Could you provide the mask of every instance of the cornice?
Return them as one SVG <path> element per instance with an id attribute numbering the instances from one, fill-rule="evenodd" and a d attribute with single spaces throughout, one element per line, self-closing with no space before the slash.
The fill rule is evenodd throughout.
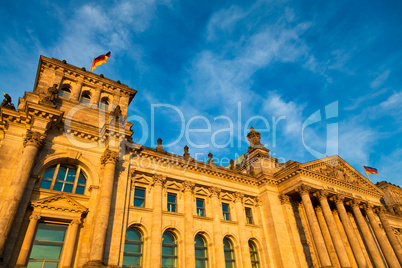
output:
<path id="1" fill-rule="evenodd" d="M 143 146 L 141 150 L 136 150 L 137 157 L 146 158 L 152 161 L 154 160 L 159 161 L 163 164 L 169 164 L 176 167 L 210 175 L 235 181 L 247 184 L 258 186 L 259 184 L 257 179 L 249 175 L 236 173 L 233 171 L 217 165 L 210 165 L 210 164 L 192 159 L 185 160 L 183 157 L 176 155 L 168 153 L 160 153 L 155 151 L 150 148 Z"/>

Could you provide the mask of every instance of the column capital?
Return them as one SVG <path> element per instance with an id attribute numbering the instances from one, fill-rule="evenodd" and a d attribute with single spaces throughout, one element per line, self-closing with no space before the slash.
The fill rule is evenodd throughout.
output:
<path id="1" fill-rule="evenodd" d="M 332 212 L 335 217 L 339 215 L 338 211 L 336 210 L 332 210 Z"/>
<path id="2" fill-rule="evenodd" d="M 361 201 L 357 199 L 352 199 L 349 203 L 349 205 L 353 208 L 357 207 L 358 208 L 360 209 Z"/>
<path id="3" fill-rule="evenodd" d="M 319 200 L 323 199 L 327 199 L 327 197 L 329 194 L 330 193 L 326 190 L 320 190 L 316 192 L 315 195 Z"/>
<path id="4" fill-rule="evenodd" d="M 385 207 L 381 206 L 377 206 L 374 211 L 375 213 L 382 216 L 385 215 L 386 209 Z"/>
<path id="5" fill-rule="evenodd" d="M 316 212 L 322 212 L 322 207 L 320 206 L 316 206 L 315 208 Z"/>
<path id="6" fill-rule="evenodd" d="M 212 196 L 216 196 L 219 197 L 221 192 L 221 188 L 213 186 L 209 188 L 210 191 Z"/>
<path id="7" fill-rule="evenodd" d="M 183 184 L 183 191 L 186 192 L 193 192 L 195 187 L 195 183 L 190 181 L 184 181 Z"/>
<path id="8" fill-rule="evenodd" d="M 82 220 L 80 219 L 75 219 L 71 221 L 70 224 L 71 225 L 78 225 L 82 223 Z"/>
<path id="9" fill-rule="evenodd" d="M 104 152 L 104 153 L 101 158 L 101 164 L 104 165 L 109 162 L 110 163 L 112 163 L 117 164 L 117 163 L 119 160 L 119 153 L 111 150 L 110 149 L 106 149 Z"/>
<path id="10" fill-rule="evenodd" d="M 363 203 L 363 207 L 365 211 L 374 212 L 375 205 L 374 207 L 374 205 L 369 203 L 365 203 L 364 205 Z"/>
<path id="11" fill-rule="evenodd" d="M 36 214 L 32 214 L 29 218 L 30 221 L 37 221 L 42 217 L 40 215 Z"/>
<path id="12" fill-rule="evenodd" d="M 338 195 L 340 194 L 336 195 L 332 197 L 332 201 L 336 204 L 339 204 L 344 202 L 345 198 L 343 195 Z"/>
<path id="13" fill-rule="evenodd" d="M 166 176 L 159 174 L 154 174 L 153 177 L 153 181 L 152 185 L 161 185 L 161 186 L 165 184 L 166 180 Z"/>
<path id="14" fill-rule="evenodd" d="M 309 195 L 310 191 L 311 191 L 311 187 L 307 185 L 302 184 L 302 185 L 299 186 L 295 189 L 297 193 L 298 192 L 301 196 L 305 195 Z"/>
<path id="15" fill-rule="evenodd" d="M 236 192 L 234 193 L 235 201 L 236 202 L 243 202 L 244 194 L 240 192 Z"/>
<path id="16" fill-rule="evenodd" d="M 46 134 L 35 131 L 27 130 L 27 132 L 24 138 L 23 143 L 24 148 L 28 145 L 36 146 L 36 147 L 40 148 L 44 145 L 44 141 L 46 137 Z"/>
<path id="17" fill-rule="evenodd" d="M 291 202 L 290 203 L 290 198 L 289 196 L 285 194 L 281 194 L 279 197 L 279 199 L 282 205 L 285 204 L 290 204 Z"/>

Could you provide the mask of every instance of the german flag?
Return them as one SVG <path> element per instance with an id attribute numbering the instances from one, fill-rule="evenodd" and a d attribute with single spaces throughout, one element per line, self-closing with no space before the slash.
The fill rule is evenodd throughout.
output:
<path id="1" fill-rule="evenodd" d="M 379 171 L 375 168 L 364 166 L 363 166 L 366 173 L 369 174 L 374 174 L 379 175 L 378 172 Z"/>
<path id="2" fill-rule="evenodd" d="M 93 59 L 90 71 L 92 71 L 98 66 L 102 64 L 107 62 L 107 59 L 111 56 L 111 52 L 110 51 L 104 55 L 101 55 Z"/>

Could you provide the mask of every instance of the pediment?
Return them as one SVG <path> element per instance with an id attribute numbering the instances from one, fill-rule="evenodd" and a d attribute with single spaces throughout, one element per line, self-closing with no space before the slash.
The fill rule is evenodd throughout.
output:
<path id="1" fill-rule="evenodd" d="M 228 193 L 224 192 L 225 193 L 221 193 L 221 198 L 222 200 L 233 201 L 234 199 L 233 195 L 232 195 Z"/>
<path id="2" fill-rule="evenodd" d="M 365 189 L 377 193 L 375 194 L 383 195 L 382 191 L 377 187 L 368 179 L 355 169 L 338 155 L 333 156 L 317 160 L 300 165 L 302 169 L 307 170 L 315 174 L 329 178 L 337 181 L 342 184 Z"/>
<path id="3" fill-rule="evenodd" d="M 210 192 L 206 189 L 203 187 L 196 187 L 195 192 L 197 195 L 201 195 L 208 196 L 210 195 Z"/>
<path id="4" fill-rule="evenodd" d="M 37 200 L 31 202 L 32 206 L 35 208 L 54 210 L 66 211 L 79 213 L 81 214 L 87 211 L 87 208 L 73 199 L 69 196 L 63 193 L 62 194 L 58 194 L 53 196 Z"/>
<path id="5" fill-rule="evenodd" d="M 246 197 L 244 200 L 244 204 L 252 206 L 255 206 L 256 204 L 255 200 L 254 199 L 250 197 Z"/>
<path id="6" fill-rule="evenodd" d="M 136 183 L 143 183 L 148 185 L 151 184 L 152 180 L 152 179 L 153 178 L 149 177 L 143 175 L 139 175 L 131 179 Z"/>
<path id="7" fill-rule="evenodd" d="M 167 189 L 171 189 L 178 190 L 179 191 L 183 189 L 182 185 L 180 183 L 173 181 L 169 181 L 166 183 L 166 187 Z"/>

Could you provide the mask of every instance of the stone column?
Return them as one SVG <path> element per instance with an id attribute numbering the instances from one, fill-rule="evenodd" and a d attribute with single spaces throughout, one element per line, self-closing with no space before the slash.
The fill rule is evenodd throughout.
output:
<path id="1" fill-rule="evenodd" d="M 222 215 L 221 205 L 219 200 L 219 196 L 221 191 L 221 188 L 216 187 L 211 187 L 210 190 L 211 194 L 212 192 L 211 198 L 213 221 L 214 249 L 215 247 L 215 259 L 216 267 L 225 267 L 224 251 L 223 244 L 223 240 L 221 228 L 221 223 Z"/>
<path id="2" fill-rule="evenodd" d="M 366 213 L 369 219 L 372 229 L 373 229 L 381 248 L 390 268 L 399 268 L 402 266 L 400 266 L 395 254 L 385 234 L 379 225 L 379 224 L 374 214 L 372 205 L 369 204 L 365 206 Z"/>
<path id="3" fill-rule="evenodd" d="M 393 230 L 386 217 L 384 208 L 379 208 L 377 211 L 378 214 L 383 226 L 385 231 L 392 246 L 394 250 L 400 264 L 401 266 L 402 264 L 402 248 L 397 239 Z"/>
<path id="4" fill-rule="evenodd" d="M 337 209 L 343 225 L 348 238 L 355 257 L 357 263 L 359 267 L 366 267 L 367 265 L 366 261 L 358 240 L 355 233 L 354 232 L 353 227 L 345 208 L 343 202 L 345 197 L 338 195 L 334 197 L 334 201 L 336 205 Z"/>
<path id="5" fill-rule="evenodd" d="M 29 218 L 30 220 L 21 248 L 19 255 L 17 260 L 16 267 L 26 267 L 26 263 L 29 256 L 29 254 L 35 234 L 38 222 L 40 218 L 40 216 L 36 214 L 32 214 Z"/>
<path id="6" fill-rule="evenodd" d="M 81 224 L 81 220 L 80 219 L 76 219 L 71 222 L 68 229 L 67 234 L 66 241 L 65 239 L 63 258 L 63 262 L 61 265 L 62 268 L 67 268 L 72 267 L 73 260 L 73 256 L 77 239 L 79 225 Z"/>
<path id="7" fill-rule="evenodd" d="M 119 159 L 119 155 L 118 152 L 112 151 L 110 149 L 106 149 L 101 159 L 101 164 L 104 165 L 103 176 L 100 189 L 100 193 L 98 199 L 97 208 L 97 212 L 95 218 L 95 223 L 93 227 L 93 235 L 90 252 L 90 260 L 84 267 L 103 266 L 103 257 L 105 246 L 106 237 L 110 213 L 113 189 L 116 165 Z"/>
<path id="8" fill-rule="evenodd" d="M 185 259 L 185 263 L 184 267 L 192 268 L 195 267 L 195 250 L 194 246 L 195 242 L 194 237 L 194 229 L 193 224 L 194 226 L 193 213 L 193 195 L 195 183 L 190 181 L 186 181 L 183 183 L 184 189 L 184 214 L 185 219 L 184 234 Z"/>
<path id="9" fill-rule="evenodd" d="M 235 203 L 237 220 L 238 224 L 239 238 L 240 246 L 242 257 L 243 267 L 251 267 L 251 262 L 249 246 L 247 238 L 246 226 L 246 221 L 245 210 L 243 204 L 244 193 L 236 192 L 235 195 Z"/>
<path id="10" fill-rule="evenodd" d="M 162 189 L 164 184 L 166 180 L 166 177 L 156 173 L 153 177 L 153 208 L 151 230 L 151 244 L 152 250 L 150 262 L 153 267 L 161 267 L 162 255 L 162 216 L 163 198 L 162 200 L 163 193 Z"/>
<path id="11" fill-rule="evenodd" d="M 95 90 L 95 92 L 91 98 L 90 103 L 92 107 L 97 108 L 99 107 L 99 102 L 102 90 L 102 86 L 100 85 L 98 85 Z"/>
<path id="12" fill-rule="evenodd" d="M 333 242 L 331 238 L 330 232 L 325 219 L 321 206 L 316 206 L 315 209 L 317 219 L 320 226 L 321 231 L 323 235 L 324 239 L 333 267 L 341 267 L 340 261 L 338 260 L 338 256 L 335 249 Z"/>
<path id="13" fill-rule="evenodd" d="M 76 85 L 72 90 L 70 98 L 70 100 L 77 101 L 79 100 L 82 87 L 83 83 L 82 81 L 78 81 Z"/>
<path id="14" fill-rule="evenodd" d="M 350 262 L 339 231 L 336 224 L 335 220 L 330 207 L 327 200 L 328 192 L 324 190 L 321 190 L 317 195 L 318 198 L 322 208 L 323 213 L 333 241 L 334 246 L 338 256 L 339 262 L 340 260 L 341 267 L 351 267 L 351 263 Z"/>
<path id="15" fill-rule="evenodd" d="M 385 268 L 385 266 L 380 253 L 377 247 L 371 232 L 367 223 L 361 212 L 360 207 L 360 202 L 354 199 L 351 203 L 352 209 L 356 220 L 358 224 L 359 228 L 362 233 L 368 249 L 376 268 Z"/>
<path id="16" fill-rule="evenodd" d="M 42 133 L 28 130 L 24 139 L 24 146 L 25 148 L 22 154 L 14 175 L 12 177 L 10 186 L 5 194 L 0 213 L 0 256 L 1 258 L 4 248 L 5 242 L 7 238 L 14 220 L 16 212 L 25 191 L 34 161 L 38 151 L 43 145 L 46 135 Z"/>
<path id="17" fill-rule="evenodd" d="M 318 222 L 310 197 L 310 193 L 311 188 L 305 185 L 301 185 L 295 190 L 300 194 L 305 210 L 309 224 L 310 224 L 313 237 L 318 253 L 321 263 L 321 267 L 332 267 L 331 261 L 326 247 L 324 239 L 319 226 Z"/>

